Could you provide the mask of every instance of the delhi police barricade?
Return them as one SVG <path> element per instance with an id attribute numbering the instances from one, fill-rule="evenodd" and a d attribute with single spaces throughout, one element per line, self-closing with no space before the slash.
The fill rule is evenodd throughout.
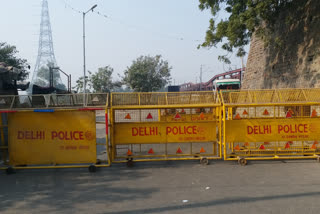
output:
<path id="1" fill-rule="evenodd" d="M 224 160 L 238 160 L 241 165 L 246 165 L 247 160 L 293 159 L 303 159 L 314 158 L 319 160 L 320 150 L 320 145 L 318 141 L 320 140 L 320 95 L 319 97 L 320 89 L 278 89 L 274 90 L 256 90 L 220 92 L 223 104 L 224 112 L 223 120 L 224 124 L 223 142 L 224 140 Z"/>
<path id="2" fill-rule="evenodd" d="M 107 136 L 96 136 L 96 127 L 106 129 L 109 127 L 104 128 L 98 123 L 104 123 L 107 113 L 108 94 L 52 94 L 50 95 L 44 95 L 4 96 L 0 96 L 0 117 L 1 127 L 0 131 L 1 143 L 1 154 L 2 160 L 1 169 L 7 170 L 7 173 L 12 173 L 16 169 L 57 168 L 72 168 L 89 167 L 89 171 L 94 172 L 97 167 L 106 167 L 110 165 Z M 97 148 L 104 151 L 104 157 L 97 153 Z M 105 161 L 97 160 L 105 158 Z M 100 110 L 98 116 L 95 114 Z M 107 134 L 107 130 L 103 132 Z"/>
<path id="3" fill-rule="evenodd" d="M 130 166 L 136 161 L 184 160 L 199 159 L 201 163 L 207 164 L 209 159 L 220 159 L 222 151 L 220 141 L 221 134 L 220 123 L 221 115 L 220 102 L 216 93 L 212 92 L 170 92 L 166 93 L 111 93 L 111 109 L 110 113 L 111 125 L 111 146 L 112 162 L 126 162 Z"/>

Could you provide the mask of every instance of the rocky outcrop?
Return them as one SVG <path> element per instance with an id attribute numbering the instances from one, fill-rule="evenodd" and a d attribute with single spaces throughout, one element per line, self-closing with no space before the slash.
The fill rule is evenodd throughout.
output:
<path id="1" fill-rule="evenodd" d="M 274 30 L 271 36 L 271 40 L 266 40 L 269 42 L 264 42 L 263 38 L 253 35 L 252 39 L 242 86 L 243 89 L 278 88 L 299 88 L 320 87 L 320 1 L 316 0 L 309 0 L 305 5 L 305 1 L 296 0 L 294 6 L 287 9 L 280 14 Z"/>

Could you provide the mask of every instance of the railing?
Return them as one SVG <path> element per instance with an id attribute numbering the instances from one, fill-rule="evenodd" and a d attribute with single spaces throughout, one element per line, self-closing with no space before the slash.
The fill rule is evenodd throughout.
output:
<path id="1" fill-rule="evenodd" d="M 170 92 L 148 93 L 111 93 L 111 107 L 123 106 L 121 107 L 128 106 L 161 106 L 188 105 L 204 105 L 202 104 L 211 105 L 219 105 L 219 99 L 216 92 L 208 91 L 206 92 Z"/>
<path id="2" fill-rule="evenodd" d="M 222 101 L 224 105 L 230 105 L 235 104 L 239 105 L 244 104 L 246 105 L 251 104 L 284 104 L 284 103 L 288 104 L 309 103 L 316 103 L 320 102 L 320 88 L 315 88 L 313 89 L 280 89 L 258 90 L 252 90 L 230 91 L 222 92 L 221 95 Z"/>
<path id="3" fill-rule="evenodd" d="M 82 95 L 84 94 L 56 94 L 34 95 L 6 95 L 0 96 L 0 110 L 11 110 L 43 108 L 72 108 L 95 107 L 105 107 L 108 102 L 108 94 L 104 93 L 95 93 L 89 94 Z M 86 103 L 83 102 L 85 96 Z"/>

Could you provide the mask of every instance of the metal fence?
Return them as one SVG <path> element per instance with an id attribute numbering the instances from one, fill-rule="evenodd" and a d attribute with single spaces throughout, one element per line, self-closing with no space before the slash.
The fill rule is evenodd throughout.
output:
<path id="1" fill-rule="evenodd" d="M 0 96 L 0 110 L 14 110 L 48 108 L 70 108 L 95 107 L 105 107 L 108 102 L 108 98 L 107 94 L 103 93 L 95 93 L 93 94 L 55 94 L 33 95 L 6 95 Z"/>
<path id="2" fill-rule="evenodd" d="M 17 169 L 60 168 L 70 168 L 89 167 L 89 171 L 95 171 L 96 167 L 106 167 L 110 165 L 110 160 L 108 140 L 108 94 L 64 94 L 8 96 L 0 96 L 0 139 L 1 159 L 0 168 L 6 170 L 10 173 Z M 101 132 L 97 138 L 96 127 L 100 124 L 105 124 L 105 135 L 101 139 Z M 105 159 L 101 160 L 100 155 L 97 151 L 97 147 L 104 155 Z M 103 111 L 102 117 L 95 114 L 97 110 Z M 106 120 L 97 120 L 100 117 L 106 118 Z"/>
<path id="3" fill-rule="evenodd" d="M 188 160 L 199 159 L 201 163 L 207 164 L 209 159 L 238 160 L 240 164 L 245 165 L 248 160 L 295 159 L 319 159 L 320 153 L 320 103 L 319 89 L 276 89 L 274 90 L 250 90 L 213 92 L 123 93 L 111 93 L 110 102 L 107 94 L 81 94 L 18 96 L 0 96 L 1 130 L 0 135 L 2 163 L 10 162 L 1 169 L 8 169 L 8 165 L 17 168 L 52 168 L 83 167 L 89 164 L 82 164 L 89 161 L 91 168 L 108 166 L 112 163 L 125 162 L 130 166 L 136 161 Z M 95 128 L 97 124 L 105 124 L 105 142 L 97 141 Z M 102 146 L 107 159 L 105 164 L 98 164 L 97 147 Z M 95 111 L 100 109 L 105 113 L 98 116 L 91 113 L 74 113 L 81 111 Z M 75 140 L 85 140 L 77 146 L 68 145 Z"/>
<path id="4" fill-rule="evenodd" d="M 185 160 L 190 159 L 200 159 L 202 163 L 208 163 L 208 159 L 217 159 L 221 158 L 220 129 L 221 122 L 220 103 L 218 96 L 212 92 L 195 92 L 179 93 L 174 92 L 170 93 L 111 93 L 111 132 L 112 162 L 126 162 L 131 165 L 133 161 Z"/>
<path id="5" fill-rule="evenodd" d="M 320 153 L 318 142 L 320 138 L 320 134 L 317 130 L 320 126 L 320 97 L 319 95 L 320 89 L 277 89 L 273 90 L 259 90 L 233 91 L 221 92 L 221 96 L 224 110 L 224 160 L 239 160 L 240 163 L 246 164 L 246 160 L 277 159 L 298 159 L 317 158 Z"/>

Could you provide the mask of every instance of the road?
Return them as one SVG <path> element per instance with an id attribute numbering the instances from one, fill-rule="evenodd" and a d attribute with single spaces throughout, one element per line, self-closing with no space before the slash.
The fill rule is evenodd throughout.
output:
<path id="1" fill-rule="evenodd" d="M 246 166 L 240 166 L 234 162 L 212 161 L 210 165 L 203 166 L 196 161 L 179 161 L 136 163 L 134 167 L 128 169 L 125 164 L 115 164 L 109 168 L 101 169 L 95 173 L 90 173 L 85 169 L 22 170 L 18 170 L 16 174 L 10 175 L 0 172 L 0 213 L 111 213 L 115 214 L 166 213 L 182 214 L 189 213 L 217 213 L 221 214 L 240 213 L 282 213 L 318 213 L 320 208 L 320 164 L 313 160 L 300 161 L 259 161 L 251 162 Z"/>

